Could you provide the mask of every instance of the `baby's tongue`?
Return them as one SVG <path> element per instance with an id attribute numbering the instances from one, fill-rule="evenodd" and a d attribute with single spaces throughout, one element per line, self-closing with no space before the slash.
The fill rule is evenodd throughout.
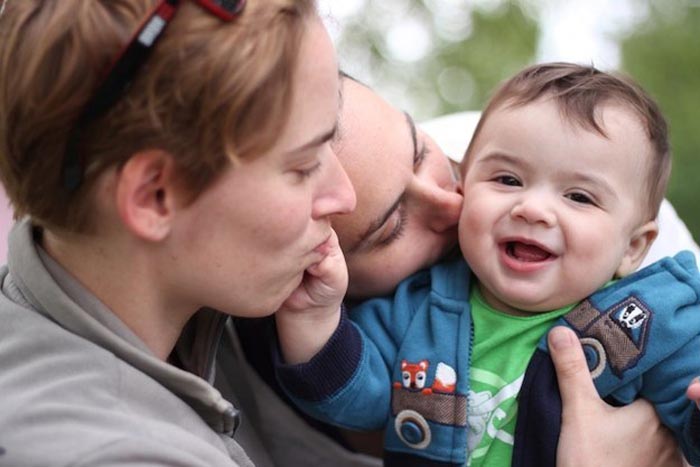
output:
<path id="1" fill-rule="evenodd" d="M 531 262 L 543 261 L 550 257 L 550 254 L 542 249 L 534 245 L 531 245 L 518 242 L 513 242 L 510 247 L 511 255 L 520 261 Z"/>

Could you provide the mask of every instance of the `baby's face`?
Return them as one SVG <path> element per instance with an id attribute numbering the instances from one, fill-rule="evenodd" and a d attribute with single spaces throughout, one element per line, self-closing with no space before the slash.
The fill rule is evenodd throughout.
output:
<path id="1" fill-rule="evenodd" d="M 619 105 L 607 105 L 602 108 L 601 121 L 607 137 L 564 120 L 554 101 L 541 99 L 524 106 L 496 108 L 484 123 L 469 155 L 464 181 L 464 202 L 459 225 L 459 239 L 462 252 L 478 278 L 483 295 L 492 306 L 506 312 L 551 310 L 580 301 L 616 275 L 624 275 L 634 270 L 636 254 L 655 237 L 655 223 L 644 220 L 646 172 L 651 151 L 645 131 L 632 113 Z"/>

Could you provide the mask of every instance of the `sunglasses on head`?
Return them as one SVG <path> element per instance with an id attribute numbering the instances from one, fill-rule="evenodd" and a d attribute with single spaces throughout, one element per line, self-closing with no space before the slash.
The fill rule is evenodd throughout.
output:
<path id="1" fill-rule="evenodd" d="M 69 135 L 61 171 L 62 184 L 68 192 L 74 192 L 82 183 L 84 175 L 84 168 L 77 150 L 84 126 L 103 115 L 113 107 L 136 76 L 140 68 L 145 62 L 173 18 L 182 0 L 160 0 L 122 49 L 106 72 L 102 81 L 84 108 Z M 205 10 L 226 22 L 232 21 L 240 14 L 247 0 L 191 0 Z"/>

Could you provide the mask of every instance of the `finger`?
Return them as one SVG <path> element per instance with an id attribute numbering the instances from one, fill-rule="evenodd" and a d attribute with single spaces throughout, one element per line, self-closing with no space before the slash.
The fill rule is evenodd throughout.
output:
<path id="1" fill-rule="evenodd" d="M 582 348 L 574 332 L 566 327 L 557 326 L 548 333 L 548 342 L 558 381 L 563 405 L 569 409 L 576 407 L 579 403 L 593 399 L 600 400 L 593 383 Z"/>
<path id="2" fill-rule="evenodd" d="M 332 256 L 342 255 L 342 251 L 339 244 L 339 240 L 335 231 L 331 228 L 331 232 L 327 241 L 316 250 L 317 251 L 327 256 L 329 255 Z"/>
<path id="3" fill-rule="evenodd" d="M 687 390 L 686 394 L 689 399 L 695 401 L 697 405 L 700 401 L 700 379 L 696 377 L 690 384 Z"/>
<path id="4" fill-rule="evenodd" d="M 328 269 L 333 267 L 334 263 L 340 261 L 344 263 L 344 258 L 337 235 L 334 230 L 331 230 L 331 234 L 327 242 L 323 245 L 321 253 L 325 255 L 323 259 L 307 268 L 307 272 L 314 276 L 322 276 Z"/>

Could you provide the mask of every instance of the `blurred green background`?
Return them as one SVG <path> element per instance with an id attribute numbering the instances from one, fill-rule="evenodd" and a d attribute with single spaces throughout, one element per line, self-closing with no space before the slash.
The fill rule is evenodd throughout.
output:
<path id="1" fill-rule="evenodd" d="M 573 0 L 343 0 L 320 0 L 320 6 L 337 47 L 342 68 L 372 86 L 392 103 L 412 113 L 418 121 L 456 111 L 480 109 L 498 83 L 523 67 L 536 62 L 562 59 L 593 64 L 602 69 L 616 69 L 630 74 L 650 92 L 660 104 L 670 124 L 673 156 L 673 173 L 667 195 L 697 241 L 700 237 L 700 130 L 697 123 L 700 117 L 700 0 L 591 0 L 572 10 Z M 593 29 L 599 55 L 559 56 L 555 50 L 580 49 L 576 33 L 581 28 Z"/>

